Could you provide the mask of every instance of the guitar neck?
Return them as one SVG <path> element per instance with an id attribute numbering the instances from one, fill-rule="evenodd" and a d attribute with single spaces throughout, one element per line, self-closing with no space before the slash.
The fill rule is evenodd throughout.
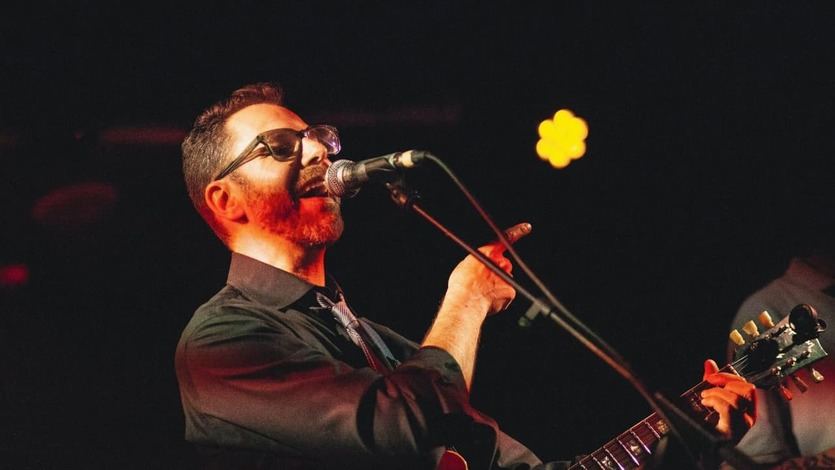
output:
<path id="1" fill-rule="evenodd" d="M 612 470 L 633 469 L 639 467 L 648 461 L 655 451 L 655 447 L 658 442 L 669 430 L 667 423 L 655 413 L 630 428 L 595 451 L 585 456 L 572 466 L 569 470 L 585 469 L 590 470 L 597 469 Z M 701 405 L 700 392 L 714 386 L 706 382 L 702 382 L 681 395 L 682 403 L 690 408 L 694 416 L 709 421 L 716 416 L 716 412 Z M 732 371 L 731 366 L 726 366 L 722 371 Z"/>
<path id="2" fill-rule="evenodd" d="M 738 332 L 730 337 L 739 347 L 736 351 L 736 359 L 732 365 L 726 365 L 721 371 L 740 375 L 748 381 L 760 388 L 768 389 L 777 386 L 791 375 L 828 355 L 822 347 L 818 338 L 826 325 L 817 318 L 817 313 L 813 307 L 801 303 L 775 325 L 766 311 L 758 319 L 770 328 L 761 334 L 757 334 L 757 329 L 753 322 L 746 324 L 745 332 L 754 337 L 748 346 Z M 581 458 L 568 470 L 585 469 L 621 470 L 638 468 L 648 461 L 655 451 L 656 444 L 669 430 L 667 423 L 656 414 L 652 414 L 597 450 Z M 690 410 L 694 418 L 701 418 L 713 424 L 719 419 L 716 412 L 701 405 L 700 392 L 713 386 L 708 383 L 702 382 L 681 395 L 681 406 Z M 815 382 L 822 380 L 819 373 L 812 369 L 811 374 Z"/>

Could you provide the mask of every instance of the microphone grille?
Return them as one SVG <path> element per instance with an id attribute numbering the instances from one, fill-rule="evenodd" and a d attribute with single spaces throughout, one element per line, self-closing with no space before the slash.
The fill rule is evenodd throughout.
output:
<path id="1" fill-rule="evenodd" d="M 333 162 L 327 169 L 324 180 L 325 188 L 330 195 L 336 197 L 351 197 L 357 194 L 360 188 L 348 188 L 345 183 L 344 173 L 354 165 L 354 162 L 343 159 Z"/>

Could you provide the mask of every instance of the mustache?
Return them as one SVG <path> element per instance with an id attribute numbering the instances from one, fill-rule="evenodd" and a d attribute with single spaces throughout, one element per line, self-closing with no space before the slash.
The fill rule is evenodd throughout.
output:
<path id="1" fill-rule="evenodd" d="M 324 184 L 324 180 L 326 173 L 326 168 L 322 165 L 313 165 L 302 168 L 299 173 L 294 188 L 294 193 L 296 197 L 313 196 L 323 196 L 327 194 Z"/>

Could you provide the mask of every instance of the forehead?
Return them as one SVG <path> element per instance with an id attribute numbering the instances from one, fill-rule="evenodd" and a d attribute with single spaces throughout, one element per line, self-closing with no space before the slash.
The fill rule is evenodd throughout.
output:
<path id="1" fill-rule="evenodd" d="M 262 103 L 243 108 L 229 117 L 226 123 L 226 130 L 231 139 L 231 145 L 233 156 L 245 148 L 258 134 L 271 129 L 288 128 L 299 130 L 307 128 L 307 124 L 297 115 L 287 108 L 273 104 Z"/>

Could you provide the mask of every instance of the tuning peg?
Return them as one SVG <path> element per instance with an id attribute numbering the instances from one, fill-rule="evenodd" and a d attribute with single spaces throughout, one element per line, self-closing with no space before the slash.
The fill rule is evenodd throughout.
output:
<path id="1" fill-rule="evenodd" d="M 762 326 L 767 329 L 773 328 L 775 326 L 769 313 L 766 309 L 759 314 L 758 318 Z"/>
<path id="2" fill-rule="evenodd" d="M 741 346 L 745 344 L 745 341 L 741 334 L 735 329 L 734 328 L 729 335 L 729 339 L 735 344 L 738 346 Z"/>
<path id="3" fill-rule="evenodd" d="M 793 396 L 790 390 L 782 383 L 780 384 L 779 384 L 777 388 L 779 393 L 784 400 L 788 401 L 792 400 Z"/>
<path id="4" fill-rule="evenodd" d="M 749 336 L 754 337 L 758 336 L 759 334 L 758 328 L 756 324 L 752 321 L 749 321 L 743 325 L 743 329 Z"/>
<path id="5" fill-rule="evenodd" d="M 807 384 L 799 377 L 795 374 L 793 374 L 790 376 L 795 385 L 800 391 L 801 393 L 805 393 L 808 389 L 809 388 Z"/>
<path id="6" fill-rule="evenodd" d="M 801 304 L 792 309 L 789 315 L 789 322 L 791 327 L 795 330 L 795 334 L 792 340 L 794 344 L 799 344 L 810 339 L 817 338 L 822 330 L 820 321 L 818 318 L 818 314 L 814 308 L 806 304 Z"/>
<path id="7" fill-rule="evenodd" d="M 812 367 L 808 367 L 808 371 L 810 376 L 815 383 L 820 383 L 824 380 L 824 376 L 818 371 Z"/>

